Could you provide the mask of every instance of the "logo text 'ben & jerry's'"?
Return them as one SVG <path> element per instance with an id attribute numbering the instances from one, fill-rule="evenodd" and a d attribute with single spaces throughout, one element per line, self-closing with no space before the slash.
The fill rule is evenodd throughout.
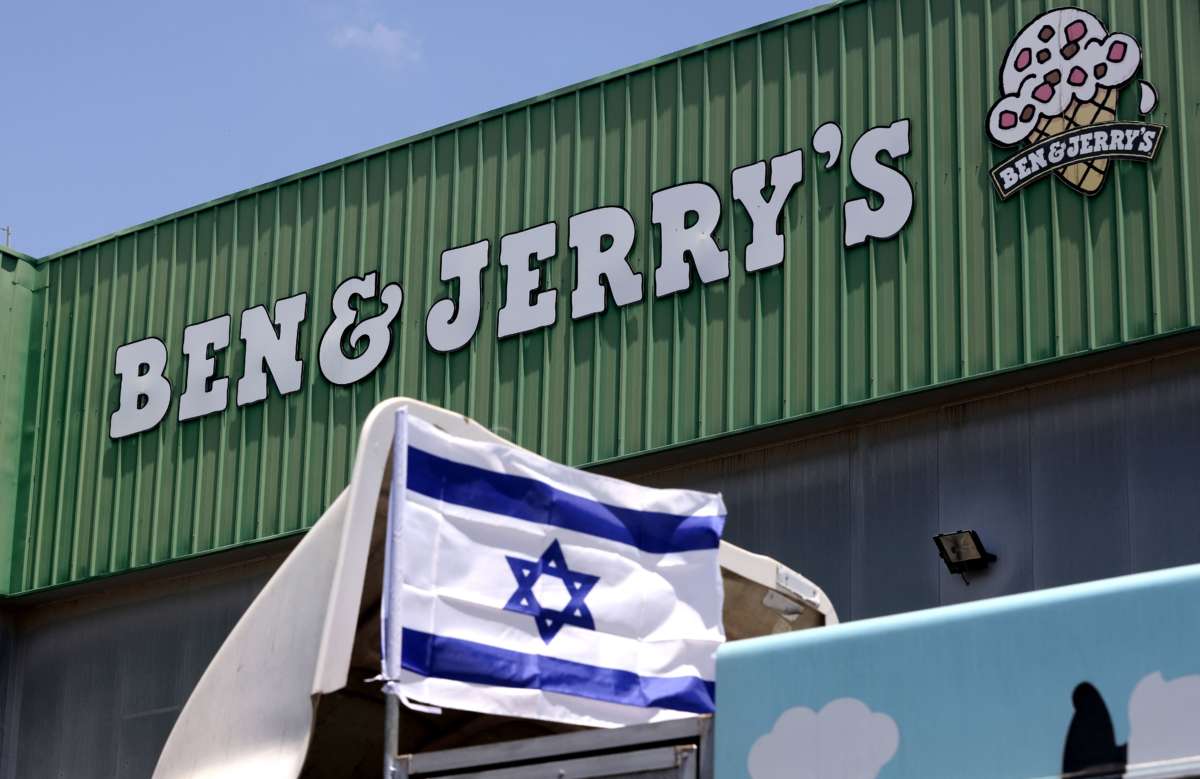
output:
<path id="1" fill-rule="evenodd" d="M 1000 78 L 1002 97 L 990 108 L 987 131 L 994 143 L 1003 146 L 1027 145 L 991 171 L 993 182 L 1002 200 L 1051 173 L 1084 196 L 1099 193 L 1107 177 L 1110 159 L 1152 160 L 1157 152 L 1164 128 L 1155 124 L 1116 121 L 1119 92 L 1132 81 L 1141 64 L 1141 49 L 1135 38 L 1123 33 L 1110 33 L 1096 16 L 1075 8 L 1061 8 L 1038 16 L 1017 35 L 1006 55 Z M 1157 104 L 1157 95 L 1150 83 L 1140 81 L 1140 114 L 1149 114 Z"/>

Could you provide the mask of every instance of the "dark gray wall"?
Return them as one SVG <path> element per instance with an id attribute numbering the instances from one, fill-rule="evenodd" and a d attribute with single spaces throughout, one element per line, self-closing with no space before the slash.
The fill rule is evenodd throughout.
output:
<path id="1" fill-rule="evenodd" d="M 0 746 L 0 777 L 15 779 L 30 777 L 149 777 L 179 710 L 220 644 L 281 560 L 274 557 L 194 575 L 132 585 L 115 580 L 110 588 L 82 596 L 20 607 L 0 620 L 0 669 L 0 687 L 3 718 Z M 10 625 L 15 639 L 10 656 L 5 650 L 5 624 Z"/>
<path id="2" fill-rule="evenodd" d="M 678 463 L 647 472 L 644 463 L 627 463 L 625 476 L 661 486 L 688 486 L 724 492 L 729 513 L 726 537 L 748 549 L 773 555 L 821 585 L 847 620 L 1200 561 L 1200 478 L 1200 349 L 1008 392 L 709 459 Z M 101 591 L 72 591 L 11 604 L 0 613 L 0 779 L 147 777 L 178 712 L 215 650 L 287 551 L 281 550 L 232 565 L 228 554 L 113 579 Z M 966 586 L 943 569 L 930 537 L 937 531 L 975 528 L 1001 560 Z"/>
<path id="3" fill-rule="evenodd" d="M 12 623 L 11 619 L 4 611 L 0 609 L 0 777 L 6 776 L 4 767 L 5 755 L 15 749 L 15 740 L 7 738 L 9 734 L 10 718 L 7 703 L 10 699 L 9 691 L 12 672 L 14 668 L 12 657 L 15 647 Z M 10 743 L 14 745 L 11 749 L 5 749 Z"/>
<path id="4" fill-rule="evenodd" d="M 725 536 L 735 543 L 780 559 L 823 586 L 844 618 L 861 618 L 1200 561 L 1200 351 L 1191 351 L 828 433 L 817 437 L 658 470 L 637 479 L 661 486 L 689 486 L 723 492 L 729 515 Z M 989 571 L 971 577 L 970 587 L 944 570 L 931 539 L 936 532 L 975 528 L 999 560 Z"/>

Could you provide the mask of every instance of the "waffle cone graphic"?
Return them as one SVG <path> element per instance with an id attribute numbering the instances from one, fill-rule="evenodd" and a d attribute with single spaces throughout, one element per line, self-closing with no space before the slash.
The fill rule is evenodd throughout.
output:
<path id="1" fill-rule="evenodd" d="M 1027 139 L 1032 144 L 1074 129 L 1100 123 L 1115 121 L 1118 89 L 1108 87 L 1098 87 L 1092 101 L 1082 101 L 1073 98 L 1066 110 L 1059 116 L 1041 118 Z M 1106 178 L 1109 161 L 1106 157 L 1064 166 L 1056 171 L 1056 175 L 1080 191 L 1089 195 L 1096 193 L 1102 186 Z"/>

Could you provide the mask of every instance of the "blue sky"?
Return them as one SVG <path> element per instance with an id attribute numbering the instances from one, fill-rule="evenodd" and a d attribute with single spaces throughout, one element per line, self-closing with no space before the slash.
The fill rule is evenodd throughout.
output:
<path id="1" fill-rule="evenodd" d="M 813 6 L 815 0 L 606 0 L 599 2 L 516 0 L 412 3 L 399 0 L 208 0 L 202 3 L 40 0 L 7 3 L 0 19 L 0 182 L 0 225 L 13 227 L 12 247 L 38 257 L 203 201 Z"/>

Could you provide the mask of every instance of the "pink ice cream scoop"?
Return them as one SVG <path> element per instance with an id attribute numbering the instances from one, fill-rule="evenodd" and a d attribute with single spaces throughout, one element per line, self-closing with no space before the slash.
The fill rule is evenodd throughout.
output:
<path id="1" fill-rule="evenodd" d="M 1021 143 L 1037 130 L 1042 120 L 1062 116 L 1073 104 L 1091 102 L 1101 88 L 1120 88 L 1131 80 L 1140 64 L 1141 52 L 1136 39 L 1122 33 L 1109 33 L 1101 21 L 1090 13 L 1074 8 L 1063 8 L 1048 12 L 1034 19 L 1017 36 L 1009 48 L 1001 74 L 1002 96 L 991 109 L 988 119 L 988 132 L 996 143 L 1007 146 Z"/>

